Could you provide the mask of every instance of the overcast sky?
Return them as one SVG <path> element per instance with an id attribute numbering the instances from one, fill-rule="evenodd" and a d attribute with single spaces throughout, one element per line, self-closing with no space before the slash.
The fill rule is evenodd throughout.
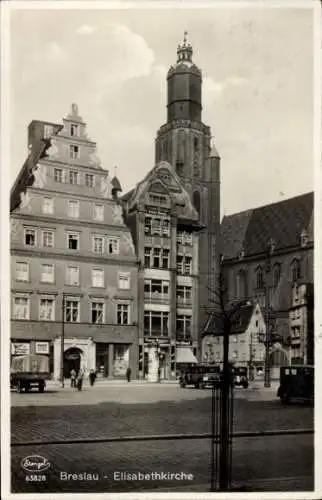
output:
<path id="1" fill-rule="evenodd" d="M 313 66 L 312 41 L 313 14 L 311 10 L 295 9 L 214 8 L 193 10 L 86 10 L 12 11 L 11 36 L 11 138 L 11 178 L 13 182 L 27 154 L 27 126 L 32 119 L 60 122 L 69 110 L 72 102 L 77 102 L 91 139 L 97 142 L 99 156 L 103 165 L 113 176 L 115 167 L 124 192 L 132 188 L 154 165 L 154 141 L 157 130 L 166 120 L 166 71 L 176 60 L 176 50 L 186 28 L 194 50 L 194 62 L 203 70 L 203 121 L 211 127 L 217 149 L 221 155 L 222 213 L 229 214 L 313 190 L 312 70 Z"/>

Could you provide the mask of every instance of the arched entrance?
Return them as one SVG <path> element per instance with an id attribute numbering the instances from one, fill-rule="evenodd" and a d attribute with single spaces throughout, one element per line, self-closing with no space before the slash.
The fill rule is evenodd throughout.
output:
<path id="1" fill-rule="evenodd" d="M 269 362 L 271 377 L 272 380 L 278 380 L 280 376 L 280 367 L 282 366 L 289 365 L 289 356 L 287 351 L 281 347 L 279 346 L 275 346 L 272 350 L 269 355 Z"/>
<path id="2" fill-rule="evenodd" d="M 77 374 L 80 368 L 81 360 L 81 358 L 83 352 L 80 348 L 73 347 L 68 349 L 64 352 L 64 378 L 70 378 L 70 373 L 73 368 Z"/>

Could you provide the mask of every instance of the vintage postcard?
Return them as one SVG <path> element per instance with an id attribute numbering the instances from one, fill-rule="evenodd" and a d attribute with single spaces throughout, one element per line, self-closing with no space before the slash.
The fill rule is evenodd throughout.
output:
<path id="1" fill-rule="evenodd" d="M 2 498 L 109 498 L 245 498 L 321 498 L 319 479 L 319 367 L 322 300 L 321 295 L 322 254 L 321 249 L 321 7 L 319 1 L 267 2 L 23 2 L 2 2 L 1 159 L 1 270 Z"/>

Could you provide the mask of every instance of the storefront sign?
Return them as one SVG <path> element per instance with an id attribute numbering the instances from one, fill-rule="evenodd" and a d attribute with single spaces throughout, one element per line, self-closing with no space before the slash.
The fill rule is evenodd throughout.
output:
<path id="1" fill-rule="evenodd" d="M 18 356 L 21 355 L 26 355 L 30 354 L 30 343 L 12 343 L 11 345 L 11 349 L 12 355 Z"/>
<path id="2" fill-rule="evenodd" d="M 47 342 L 36 342 L 35 345 L 35 353 L 38 354 L 49 354 L 49 343 Z"/>

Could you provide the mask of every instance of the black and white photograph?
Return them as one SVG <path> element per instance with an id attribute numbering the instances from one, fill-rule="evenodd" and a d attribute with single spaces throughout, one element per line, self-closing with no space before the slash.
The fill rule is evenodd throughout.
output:
<path id="1" fill-rule="evenodd" d="M 1 6 L 1 434 L 2 498 L 78 498 L 113 498 L 124 492 L 131 498 L 159 498 L 201 498 L 229 498 L 241 493 L 263 498 L 320 498 L 318 452 L 319 430 L 319 374 L 314 372 L 321 353 L 322 196 L 321 181 L 321 2 L 213 2 L 4 2 Z"/>

